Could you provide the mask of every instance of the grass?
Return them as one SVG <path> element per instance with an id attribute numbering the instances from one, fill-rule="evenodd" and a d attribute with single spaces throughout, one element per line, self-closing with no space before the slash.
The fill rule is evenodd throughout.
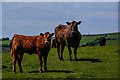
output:
<path id="1" fill-rule="evenodd" d="M 30 55 L 26 53 L 24 54 L 22 62 L 22 68 L 24 72 L 25 73 L 20 73 L 18 69 L 18 64 L 16 65 L 16 69 L 17 73 L 14 75 L 13 76 L 12 65 L 12 59 L 10 56 L 10 52 L 0 54 L 1 57 L 2 55 L 2 58 L 0 58 L 0 62 L 2 60 L 2 68 L 2 73 L 0 73 L 1 74 L 3 79 L 8 78 L 26 78 L 24 79 L 33 78 L 48 78 L 46 79 L 53 78 L 65 78 L 69 79 L 73 78 L 118 78 L 118 62 L 119 60 L 118 55 L 120 51 L 119 49 L 118 51 L 118 43 L 119 39 L 118 34 L 114 34 L 116 35 L 110 35 L 105 38 L 116 38 L 116 40 L 107 40 L 106 45 L 107 46 L 99 46 L 99 44 L 97 44 L 93 46 L 79 47 L 77 51 L 77 56 L 78 60 L 76 61 L 69 62 L 69 56 L 68 49 L 65 47 L 63 55 L 64 59 L 64 61 L 60 61 L 59 62 L 56 48 L 51 48 L 51 50 L 48 56 L 48 60 L 47 64 L 48 72 L 39 73 L 39 62 L 38 57 L 36 54 Z M 81 42 L 80 41 L 80 46 L 93 42 L 96 39 L 102 37 L 100 36 L 83 36 Z M 0 41 L 0 45 L 5 45 L 9 46 L 10 42 L 10 40 L 6 41 Z M 72 53 L 72 58 L 73 60 L 74 58 L 74 54 Z M 73 52 L 74 52 L 73 49 L 72 47 L 72 52 Z M 1 72 L 1 68 L 0 67 L 0 70 Z M 44 68 L 43 67 L 43 70 L 44 72 Z M 44 66 L 44 64 L 42 65 Z"/>
<path id="2" fill-rule="evenodd" d="M 98 35 L 94 36 L 82 36 L 82 38 L 80 42 L 80 46 L 84 45 L 93 41 L 97 39 L 98 38 L 103 37 L 105 36 L 101 36 Z M 115 38 L 117 40 L 106 40 L 106 45 L 118 45 L 118 44 L 119 39 L 117 38 L 120 38 L 118 35 L 119 34 L 113 34 L 115 35 L 110 35 L 104 38 L 107 38 L 105 39 L 111 38 L 109 39 Z M 95 46 L 99 46 L 99 42 L 99 40 L 95 41 L 98 42 L 98 44 L 94 45 Z"/>
<path id="3" fill-rule="evenodd" d="M 22 66 L 22 70 L 23 68 L 24 73 L 20 73 L 17 67 L 16 66 L 17 72 L 14 76 L 12 70 L 12 58 L 10 58 L 10 52 L 6 53 L 2 53 L 2 66 L 3 68 L 2 73 L 2 77 L 5 78 L 118 78 L 118 46 L 95 46 L 93 47 L 82 47 L 78 48 L 77 55 L 78 60 L 76 61 L 69 62 L 69 54 L 67 48 L 65 48 L 64 53 L 64 61 L 59 61 L 58 59 L 57 52 L 56 48 L 51 48 L 51 50 L 48 56 L 48 63 L 47 61 L 48 72 L 39 73 L 39 64 L 38 57 L 36 54 L 30 55 L 25 53 L 23 57 Z M 72 52 L 72 59 L 74 59 L 74 55 Z M 73 52 L 73 49 L 72 50 Z"/>
<path id="4" fill-rule="evenodd" d="M 0 45 L 10 45 L 10 40 L 5 40 L 7 41 L 0 41 Z"/>
<path id="5" fill-rule="evenodd" d="M 80 42 L 80 46 L 85 45 L 87 43 L 94 41 L 95 39 L 101 37 L 99 36 L 82 36 L 82 38 Z"/>
<path id="6" fill-rule="evenodd" d="M 2 53 L 0 53 L 0 80 L 2 77 Z"/>

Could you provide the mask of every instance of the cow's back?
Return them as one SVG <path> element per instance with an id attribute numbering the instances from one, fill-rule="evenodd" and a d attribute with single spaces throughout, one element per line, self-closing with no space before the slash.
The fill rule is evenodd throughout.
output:
<path id="1" fill-rule="evenodd" d="M 68 35 L 68 30 L 69 32 L 68 28 L 69 29 L 67 25 L 58 25 L 55 29 L 55 36 L 56 40 L 60 43 L 65 43 L 66 39 Z"/>
<path id="2" fill-rule="evenodd" d="M 12 42 L 12 47 L 16 47 L 15 48 L 17 51 L 22 50 L 23 52 L 27 52 L 27 53 L 31 54 L 36 52 L 36 41 L 38 36 L 30 36 L 18 35 L 14 35 Z"/>
<path id="3" fill-rule="evenodd" d="M 66 30 L 67 26 L 65 25 L 60 25 L 62 24 L 58 25 L 55 29 L 55 31 L 64 31 L 65 28 Z"/>

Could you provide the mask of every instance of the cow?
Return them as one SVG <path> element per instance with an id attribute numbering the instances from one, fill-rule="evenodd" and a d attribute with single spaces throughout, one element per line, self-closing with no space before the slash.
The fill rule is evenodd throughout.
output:
<path id="1" fill-rule="evenodd" d="M 61 24 L 56 27 L 55 30 L 55 41 L 57 49 L 58 55 L 58 59 L 61 60 L 59 61 L 64 60 L 63 57 L 63 52 L 65 45 L 67 45 L 70 57 L 69 61 L 72 61 L 71 54 L 72 53 L 71 48 L 72 46 L 74 48 L 74 52 L 75 60 L 77 60 L 76 53 L 78 46 L 79 48 L 80 41 L 82 37 L 80 32 L 78 30 L 78 25 L 81 24 L 81 21 L 77 22 L 75 21 L 71 21 L 73 22 L 66 22 L 67 25 L 61 25 Z M 59 53 L 60 51 L 60 55 Z"/>
<path id="2" fill-rule="evenodd" d="M 100 37 L 99 42 L 100 46 L 105 46 L 106 42 L 106 38 L 104 37 Z"/>
<path id="3" fill-rule="evenodd" d="M 24 52 L 25 52 L 31 55 L 35 53 L 36 54 L 38 55 L 40 67 L 39 72 L 42 73 L 42 57 L 44 57 L 44 68 L 46 72 L 47 70 L 47 64 L 46 66 L 47 58 L 48 54 L 50 50 L 51 41 L 51 37 L 55 34 L 54 33 L 50 34 L 49 32 L 44 33 L 46 34 L 40 33 L 40 35 L 35 36 L 31 36 L 19 35 L 15 34 L 12 39 L 10 44 L 11 48 L 11 52 L 10 56 L 12 57 L 13 61 L 13 74 L 17 73 L 16 72 L 16 61 L 18 61 L 18 64 L 20 72 L 23 73 L 21 66 L 21 62 L 23 57 Z"/>
<path id="4" fill-rule="evenodd" d="M 52 48 L 55 47 L 56 49 L 55 40 L 54 38 L 52 41 Z"/>

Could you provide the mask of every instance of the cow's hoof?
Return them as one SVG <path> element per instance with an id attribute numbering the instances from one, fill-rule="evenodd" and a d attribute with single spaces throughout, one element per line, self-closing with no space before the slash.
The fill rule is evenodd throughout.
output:
<path id="1" fill-rule="evenodd" d="M 77 61 L 77 59 L 74 60 Z"/>
<path id="2" fill-rule="evenodd" d="M 61 60 L 64 60 L 62 57 Z"/>
<path id="3" fill-rule="evenodd" d="M 23 71 L 19 71 L 22 73 L 23 73 Z"/>
<path id="4" fill-rule="evenodd" d="M 41 73 L 43 73 L 43 71 L 38 71 Z"/>
<path id="5" fill-rule="evenodd" d="M 46 68 L 45 72 L 49 71 L 47 70 Z"/>
<path id="6" fill-rule="evenodd" d="M 47 68 L 45 68 L 44 69 L 47 73 Z"/>
<path id="7" fill-rule="evenodd" d="M 13 74 L 16 74 L 16 72 L 13 72 Z"/>
<path id="8" fill-rule="evenodd" d="M 71 60 L 70 58 L 69 62 L 73 61 Z"/>
<path id="9" fill-rule="evenodd" d="M 58 60 L 61 61 L 61 59 Z"/>

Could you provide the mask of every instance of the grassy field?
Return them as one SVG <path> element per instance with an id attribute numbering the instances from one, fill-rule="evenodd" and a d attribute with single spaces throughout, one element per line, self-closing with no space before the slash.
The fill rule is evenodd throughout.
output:
<path id="1" fill-rule="evenodd" d="M 17 74 L 13 75 L 12 68 L 12 60 L 10 57 L 10 53 L 3 53 L 2 56 L 2 66 L 3 68 L 2 73 L 2 77 L 5 78 L 117 78 L 118 76 L 118 46 L 102 46 L 104 47 L 98 46 L 94 46 L 96 47 L 82 47 L 78 48 L 77 54 L 78 60 L 79 61 L 75 61 L 69 62 L 69 54 L 67 48 L 65 48 L 64 53 L 64 58 L 65 60 L 60 62 L 59 60 L 58 62 L 58 57 L 57 55 L 56 48 L 51 49 L 50 53 L 49 53 L 47 65 L 48 69 L 48 72 L 39 73 L 39 63 L 38 58 L 36 54 L 30 55 L 25 53 L 23 58 L 22 65 L 22 66 L 24 73 L 20 73 L 18 69 L 17 70 Z M 72 58 L 74 58 L 74 56 L 72 53 Z"/>
<path id="2" fill-rule="evenodd" d="M 0 52 L 0 56 L 2 55 L 2 59 L 0 57 L 0 61 L 2 60 L 2 77 L 3 79 L 10 78 L 15 78 L 19 79 L 25 78 L 23 79 L 38 78 L 43 78 L 47 79 L 54 78 L 65 78 L 69 79 L 80 78 L 118 78 L 118 62 L 119 60 L 118 55 L 120 51 L 118 49 L 118 42 L 120 38 L 119 39 L 118 34 L 116 34 L 112 35 L 106 36 L 107 42 L 106 41 L 106 46 L 99 46 L 97 38 L 99 38 L 102 36 L 83 36 L 81 41 L 80 46 L 82 46 L 88 44 L 97 43 L 93 46 L 90 46 L 90 45 L 83 47 L 79 47 L 77 51 L 77 56 L 78 60 L 76 61 L 69 62 L 69 55 L 67 47 L 65 47 L 63 55 L 64 57 L 64 61 L 59 61 L 58 59 L 57 52 L 56 48 L 51 48 L 51 50 L 48 56 L 48 63 L 47 61 L 48 72 L 39 73 L 39 62 L 38 57 L 36 54 L 30 55 L 26 53 L 24 54 L 22 62 L 22 68 L 24 73 L 20 73 L 18 69 L 18 64 L 16 65 L 17 73 L 13 75 L 12 66 L 12 59 L 10 56 L 10 52 L 4 53 L 4 52 L 1 54 Z M 0 45 L 9 46 L 10 42 L 10 40 L 8 41 L 0 41 Z M 10 47 L 6 47 L 2 49 L 5 51 Z M 72 59 L 74 59 L 74 55 L 72 52 Z M 114 38 L 115 38 L 115 40 L 111 40 Z M 72 47 L 72 51 L 73 53 L 73 49 Z M 0 70 L 1 72 L 1 67 Z M 43 69 L 44 72 L 44 67 Z M 44 64 L 42 65 L 44 66 Z"/>

